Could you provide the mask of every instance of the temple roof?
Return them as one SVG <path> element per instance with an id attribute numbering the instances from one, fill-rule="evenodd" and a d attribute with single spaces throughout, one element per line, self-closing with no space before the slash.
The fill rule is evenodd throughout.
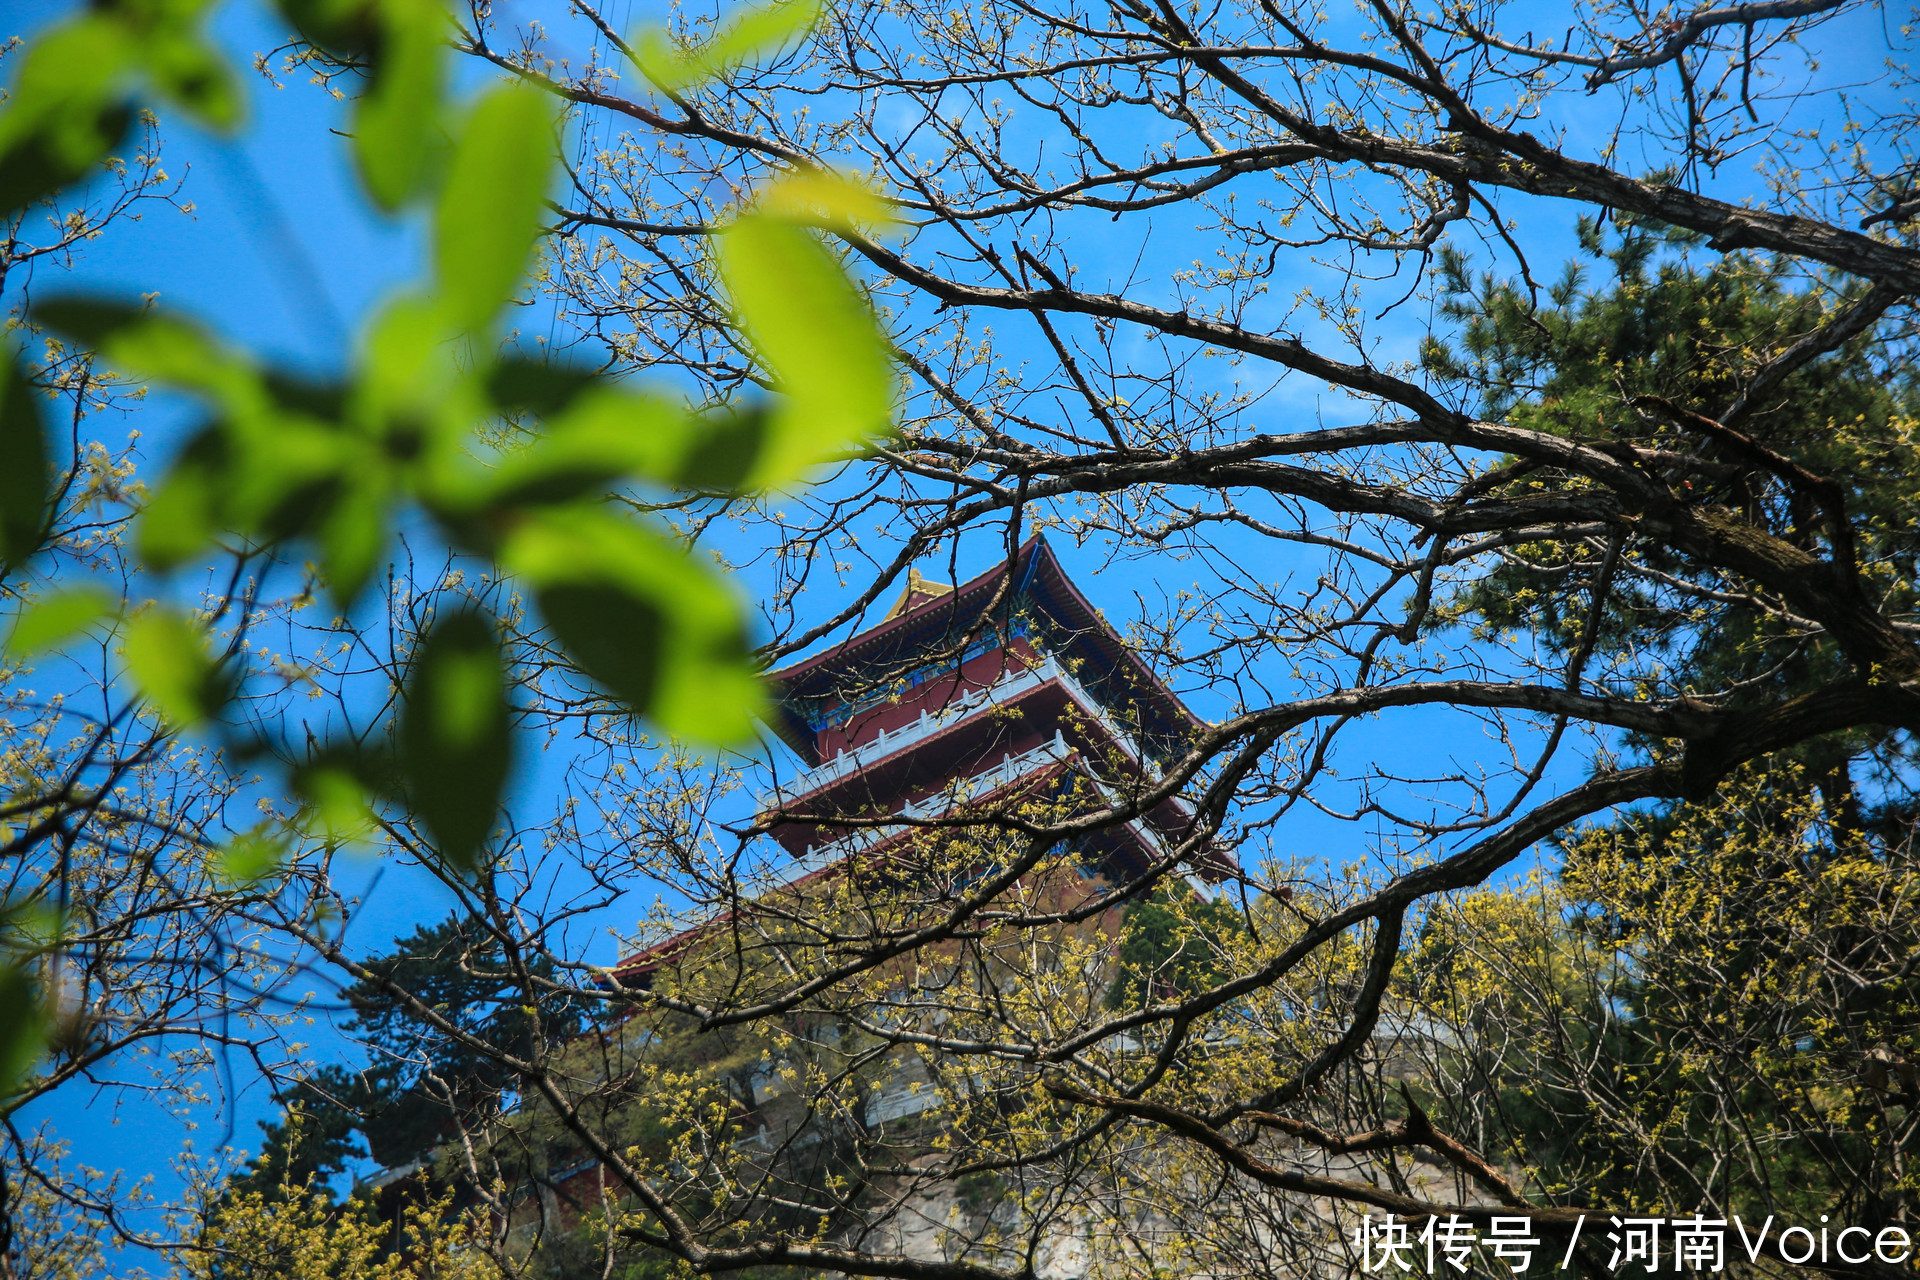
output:
<path id="1" fill-rule="evenodd" d="M 1161 751 L 1178 752 L 1186 736 L 1201 724 L 1073 585 L 1043 537 L 1035 534 L 1012 557 L 955 588 L 930 582 L 910 569 L 906 591 L 881 622 L 820 653 L 769 674 L 776 701 L 771 727 L 804 759 L 817 764 L 814 726 L 821 714 L 854 698 L 903 684 L 929 663 L 953 662 L 969 646 L 1000 642 L 1024 627 L 1041 646 L 1075 662 L 1080 680 L 1115 708 L 1128 707 L 1142 738 Z"/>

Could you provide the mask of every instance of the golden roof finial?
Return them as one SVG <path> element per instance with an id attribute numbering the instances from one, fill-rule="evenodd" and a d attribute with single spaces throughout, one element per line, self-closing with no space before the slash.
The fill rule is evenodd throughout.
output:
<path id="1" fill-rule="evenodd" d="M 916 567 L 910 567 L 907 585 L 901 596 L 885 616 L 882 622 L 892 620 L 924 601 L 949 593 L 954 589 L 952 585 L 935 582 L 925 578 Z"/>

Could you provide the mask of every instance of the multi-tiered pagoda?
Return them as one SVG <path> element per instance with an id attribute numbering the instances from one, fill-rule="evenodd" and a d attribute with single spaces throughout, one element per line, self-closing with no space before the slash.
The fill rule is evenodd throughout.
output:
<path id="1" fill-rule="evenodd" d="M 1005 799 L 1059 791 L 1073 778 L 1088 780 L 1108 800 L 1140 784 L 1181 753 L 1199 723 L 1071 583 L 1044 539 L 1036 535 L 1008 561 L 957 587 L 927 581 L 917 572 L 883 621 L 842 644 L 771 675 L 778 708 L 771 727 L 808 768 L 782 781 L 764 798 L 773 836 L 794 858 L 788 881 L 823 872 L 856 852 L 877 854 L 909 831 L 884 826 L 838 827 L 825 819 L 833 815 L 939 817 L 964 804 L 969 812 L 990 813 Z M 1186 833 L 1192 814 L 1172 800 L 1098 838 L 1083 854 L 1088 864 L 1118 876 L 1140 869 Z"/>
<path id="2" fill-rule="evenodd" d="M 1186 749 L 1200 724 L 1070 582 L 1044 539 L 1035 537 L 987 572 L 954 587 L 911 573 L 905 590 L 880 622 L 835 647 L 772 674 L 772 729 L 802 763 L 761 797 L 759 821 L 782 849 L 766 874 L 732 885 L 672 935 L 623 959 L 609 978 L 643 988 L 673 965 L 703 966 L 702 942 L 720 943 L 714 962 L 726 966 L 739 939 L 730 930 L 756 897 L 777 917 L 803 916 L 832 898 L 836 882 L 916 876 L 930 864 L 922 820 L 961 816 L 985 824 L 1024 805 L 1096 806 L 1126 799 L 1152 785 Z M 1086 899 L 1154 868 L 1166 872 L 1177 850 L 1185 871 L 1210 879 L 1227 867 L 1212 845 L 1186 851 L 1194 814 L 1178 799 L 1163 799 L 1126 821 L 1104 827 L 1065 849 L 1067 873 L 1041 890 Z M 818 1118 L 802 1106 L 785 1115 L 779 1063 L 748 1057 L 733 1087 L 738 1146 L 758 1144 L 786 1161 L 827 1160 Z M 940 1103 L 924 1061 L 897 1054 L 859 1112 L 869 1127 L 911 1125 Z M 536 1219 L 564 1229 L 599 1200 L 599 1162 L 583 1152 L 548 1174 L 537 1216 L 529 1206 L 515 1229 L 531 1230 Z M 1075 928 L 1117 937 L 1122 909 L 1110 903 Z M 945 869 L 963 878 L 979 844 L 962 837 Z M 630 1042 L 644 1053 L 654 1042 L 644 1033 Z M 814 1015 L 789 1018 L 795 1028 Z"/>
<path id="3" fill-rule="evenodd" d="M 770 675 L 775 702 L 771 728 L 803 764 L 762 797 L 762 821 L 791 858 L 774 880 L 796 888 L 857 858 L 869 866 L 884 860 L 890 845 L 913 838 L 912 826 L 886 824 L 889 815 L 920 820 L 964 812 L 983 816 L 1018 800 L 1078 790 L 1085 799 L 1115 800 L 1159 775 L 1163 766 L 1183 753 L 1199 722 L 1069 580 L 1044 538 L 1035 535 L 1014 556 L 958 587 L 929 581 L 913 570 L 905 590 L 881 622 L 833 648 Z M 1079 860 L 1091 872 L 1120 881 L 1159 861 L 1191 829 L 1192 812 L 1178 800 L 1166 800 L 1138 817 L 1083 841 Z M 698 925 L 624 960 L 619 971 L 633 979 L 696 939 Z M 1190 862 L 1208 877 L 1212 850 Z"/>

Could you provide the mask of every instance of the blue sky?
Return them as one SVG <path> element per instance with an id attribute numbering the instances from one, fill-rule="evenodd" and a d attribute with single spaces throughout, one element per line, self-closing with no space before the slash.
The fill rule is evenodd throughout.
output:
<path id="1" fill-rule="evenodd" d="M 340 139 L 328 131 L 343 125 L 342 107 L 296 75 L 277 90 L 249 69 L 255 54 L 277 46 L 286 37 L 261 4 L 227 4 L 218 11 L 215 28 L 234 58 L 250 101 L 248 125 L 233 139 L 216 138 L 177 117 L 162 117 L 163 155 L 168 173 L 188 180 L 182 197 L 196 205 L 191 216 L 151 205 L 138 224 L 121 226 L 87 247 L 72 276 L 84 286 L 141 293 L 157 291 L 165 303 L 202 316 L 265 355 L 313 369 L 339 367 L 349 351 L 351 319 L 413 273 L 421 257 L 418 228 L 379 215 L 359 198 Z M 40 25 L 71 12 L 72 4 L 17 0 L 10 33 L 30 37 Z"/>

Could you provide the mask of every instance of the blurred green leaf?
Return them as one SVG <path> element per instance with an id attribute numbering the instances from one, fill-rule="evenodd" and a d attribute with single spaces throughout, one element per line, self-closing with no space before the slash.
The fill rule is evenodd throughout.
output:
<path id="1" fill-rule="evenodd" d="M 485 487 L 475 502 L 494 507 L 555 504 L 598 494 L 623 478 L 649 479 L 666 485 L 677 482 L 685 466 L 684 456 L 696 437 L 685 406 L 663 397 L 630 391 L 601 381 L 554 413 L 524 447 L 504 454 L 487 474 Z"/>
<path id="2" fill-rule="evenodd" d="M 382 34 L 379 0 L 277 0 L 277 8 L 304 38 L 338 58 L 363 63 L 370 62 L 379 46 Z"/>
<path id="3" fill-rule="evenodd" d="M 819 0 L 785 0 L 775 4 L 746 8 L 701 46 L 684 52 L 676 48 L 668 36 L 657 28 L 642 31 L 633 42 L 637 64 L 649 81 L 666 93 L 675 93 L 745 63 L 774 52 L 804 36 L 812 29 L 822 9 Z"/>
<path id="4" fill-rule="evenodd" d="M 182 534 L 194 525 L 184 499 L 195 497 L 193 471 L 203 465 L 206 488 L 199 493 L 209 504 L 202 513 L 215 529 L 238 533 L 263 544 L 317 534 L 325 525 L 354 478 L 364 474 L 370 463 L 362 442 L 332 426 L 286 414 L 255 425 L 253 430 L 238 430 L 233 423 L 222 424 L 224 438 L 205 463 L 186 464 L 188 487 L 180 507 L 162 507 L 163 514 L 180 514 Z"/>
<path id="5" fill-rule="evenodd" d="M 788 172 L 757 195 L 753 205 L 755 212 L 792 222 L 848 233 L 876 234 L 899 222 L 892 204 L 873 191 L 871 187 L 843 173 L 821 168 L 806 168 Z"/>
<path id="6" fill-rule="evenodd" d="M 202 19 L 216 6 L 217 0 L 96 0 L 92 6 L 97 11 L 114 15 L 127 24 L 130 30 L 142 36 L 158 32 L 189 32 L 194 30 Z"/>
<path id="7" fill-rule="evenodd" d="M 116 596 L 99 586 L 83 585 L 56 591 L 31 602 L 23 609 L 6 641 L 6 648 L 12 655 L 25 656 L 60 647 L 101 621 L 116 614 L 121 603 Z"/>
<path id="8" fill-rule="evenodd" d="M 53 298 L 37 301 L 33 307 L 32 316 L 35 321 L 91 348 L 97 348 L 110 338 L 128 328 L 146 321 L 149 315 L 148 307 L 118 299 L 81 295 L 58 295 Z"/>
<path id="9" fill-rule="evenodd" d="M 0 569 L 20 563 L 38 549 L 46 528 L 50 481 L 44 418 L 38 394 L 30 383 L 16 351 L 8 347 L 0 361 Z"/>
<path id="10" fill-rule="evenodd" d="M 600 581 L 556 582 L 538 590 L 537 597 L 544 617 L 580 667 L 637 712 L 652 712 L 665 672 L 670 602 L 629 582 Z"/>
<path id="11" fill-rule="evenodd" d="M 286 851 L 286 842 L 270 826 L 262 825 L 236 836 L 217 853 L 218 871 L 224 879 L 237 884 L 251 884 L 269 875 L 279 866 Z"/>
<path id="12" fill-rule="evenodd" d="M 150 563 L 164 569 L 198 554 L 218 532 L 231 531 L 266 542 L 318 533 L 352 483 L 377 483 L 383 469 L 366 442 L 316 412 L 336 415 L 342 406 L 340 388 L 272 377 L 192 322 L 173 313 L 96 298 L 67 296 L 36 305 L 33 317 L 129 372 L 199 395 L 220 417 L 197 435 L 153 494 L 141 520 L 140 545 Z M 352 539 L 337 538 L 345 555 Z"/>
<path id="13" fill-rule="evenodd" d="M 22 55 L 22 64 L 0 117 L 0 214 L 10 213 L 90 175 L 122 140 L 134 116 L 126 97 L 138 47 L 123 23 L 106 14 L 92 13 L 62 25 L 35 40 Z"/>
<path id="14" fill-rule="evenodd" d="M 178 726 L 194 725 L 216 714 L 225 704 L 231 692 L 225 673 L 209 652 L 205 628 L 171 607 L 157 606 L 130 619 L 126 631 L 126 652 L 129 669 L 144 696 L 169 723 Z"/>
<path id="15" fill-rule="evenodd" d="M 484 332 L 522 279 L 537 231 L 554 153 L 555 110 L 550 98 L 527 86 L 503 85 L 486 94 L 473 109 L 452 161 L 440 196 L 435 225 L 437 287 L 443 312 L 457 330 Z"/>
<path id="16" fill-rule="evenodd" d="M 551 419 L 563 413 L 584 393 L 607 384 L 606 378 L 595 370 L 575 367 L 549 359 L 530 359 L 509 352 L 502 357 L 487 374 L 487 392 L 492 403 L 503 412 L 510 414 L 531 413 L 543 419 Z"/>
<path id="17" fill-rule="evenodd" d="M 203 124 L 220 132 L 234 130 L 242 122 L 244 98 L 238 81 L 224 57 L 197 31 L 165 30 L 155 32 L 142 43 L 143 62 L 155 87 Z"/>
<path id="18" fill-rule="evenodd" d="M 684 487 L 711 492 L 738 492 L 747 489 L 763 451 L 772 411 L 767 404 L 751 404 L 741 409 L 710 413 L 698 418 L 691 445 L 674 479 Z"/>
<path id="19" fill-rule="evenodd" d="M 0 904 L 0 951 L 39 953 L 56 945 L 63 932 L 64 918 L 62 912 L 42 899 L 16 899 Z"/>
<path id="20" fill-rule="evenodd" d="M 296 791 L 307 803 L 306 827 L 309 833 L 333 844 L 353 843 L 368 840 L 377 828 L 365 786 L 353 770 L 341 764 L 322 761 L 299 771 L 294 780 Z"/>
<path id="21" fill-rule="evenodd" d="M 107 298 L 65 294 L 34 305 L 32 313 L 34 320 L 96 351 L 123 371 L 199 394 L 237 425 L 256 426 L 273 420 L 275 405 L 269 384 L 255 364 L 244 354 L 236 353 L 194 322 L 174 313 Z"/>
<path id="22" fill-rule="evenodd" d="M 433 176 L 444 71 L 445 44 L 451 32 L 446 11 L 439 0 L 384 0 L 374 9 L 380 30 L 370 47 L 373 63 L 372 85 L 357 101 L 354 119 L 355 151 L 363 181 L 371 197 L 382 208 L 392 212 L 429 185 Z"/>
<path id="23" fill-rule="evenodd" d="M 544 618 L 580 667 L 619 698 L 675 736 L 704 743 L 735 743 L 749 738 L 765 697 L 750 660 L 740 601 L 714 570 L 697 564 L 662 533 L 583 504 L 533 513 L 513 530 L 500 554 L 502 563 L 532 584 Z"/>
<path id="24" fill-rule="evenodd" d="M 45 1048 L 51 1024 L 37 985 L 25 964 L 0 957 L 0 1099 L 14 1092 Z"/>
<path id="25" fill-rule="evenodd" d="M 345 415 L 348 388 L 337 382 L 316 382 L 268 368 L 262 375 L 267 396 L 280 412 L 331 422 L 341 421 Z"/>
<path id="26" fill-rule="evenodd" d="M 188 444 L 143 507 L 135 534 L 141 555 L 151 567 L 163 570 L 173 568 L 198 552 L 211 541 L 219 529 L 220 495 L 224 490 L 222 477 L 230 461 L 225 435 L 216 428 L 204 428 Z"/>
<path id="27" fill-rule="evenodd" d="M 889 427 L 894 389 L 890 349 L 867 304 L 834 257 L 809 231 L 787 218 L 749 212 L 728 229 L 719 245 L 719 265 L 742 326 L 785 398 L 771 409 L 757 459 L 746 475 L 747 488 L 773 488 L 793 484 L 809 470 L 883 434 Z"/>
<path id="28" fill-rule="evenodd" d="M 792 484 L 812 467 L 855 451 L 887 428 L 894 391 L 888 346 L 860 292 L 808 226 L 860 234 L 887 218 L 887 206 L 858 182 L 810 169 L 777 182 L 722 240 L 717 259 L 741 320 L 781 394 L 765 408 L 696 420 L 679 402 L 626 391 L 605 378 L 493 355 L 455 332 L 484 333 L 525 275 L 554 158 L 554 105 L 522 85 L 487 91 L 470 113 L 456 149 L 443 145 L 446 42 L 452 30 L 441 0 L 279 0 L 305 36 L 371 72 L 354 112 L 355 156 L 372 199 L 395 210 L 445 176 L 435 214 L 435 298 L 403 297 L 372 326 L 351 386 L 294 385 L 179 316 L 112 302 L 64 298 L 34 314 L 127 371 L 199 394 L 213 414 L 148 502 L 138 529 L 142 549 L 157 567 L 188 561 L 224 532 L 255 540 L 312 537 L 335 600 L 349 606 L 372 575 L 400 500 L 416 497 L 467 547 L 491 550 L 530 583 L 548 625 L 589 674 L 671 734 L 708 743 L 746 739 L 765 698 L 752 664 L 742 604 L 716 569 L 691 559 L 663 531 L 613 515 L 595 500 L 625 478 L 727 491 Z M 295 773 L 309 828 L 342 840 L 372 832 L 368 795 L 405 796 L 452 865 L 474 867 L 493 827 L 513 755 L 508 670 L 492 618 L 471 607 L 443 613 L 420 644 L 380 777 L 331 755 Z M 216 127 L 237 122 L 243 98 L 228 66 L 198 32 L 209 0 L 96 0 L 95 11 L 34 45 L 0 125 L 0 173 L 10 200 L 27 201 L 87 175 L 123 134 L 136 73 Z M 128 672 L 160 715 L 185 726 L 219 713 L 236 688 L 201 625 L 180 611 L 154 607 L 125 625 Z M 792 44 L 819 18 L 819 0 L 789 0 L 742 12 L 698 49 L 680 54 L 658 36 L 645 39 L 638 61 L 655 83 L 674 91 Z M 10 368 L 0 458 L 6 554 L 38 540 L 48 484 L 39 406 Z M 23 649 L 57 644 L 114 610 L 111 595 L 50 597 L 20 619 L 12 641 Z M 256 831 L 222 852 L 222 867 L 239 879 L 263 874 L 278 857 L 273 839 Z M 495 413 L 536 416 L 526 447 L 475 457 L 495 438 L 475 429 Z"/>
<path id="29" fill-rule="evenodd" d="M 470 443 L 472 426 L 487 414 L 484 381 L 457 362 L 458 346 L 446 328 L 439 310 L 425 298 L 409 294 L 392 302 L 370 327 L 361 353 L 360 376 L 353 389 L 350 413 L 358 429 L 369 434 L 389 457 L 409 463 L 425 458 L 462 455 Z"/>
<path id="30" fill-rule="evenodd" d="M 57 943 L 62 931 L 62 917 L 42 900 L 18 899 L 0 902 L 0 1100 L 12 1095 L 45 1049 L 53 1029 L 53 1022 L 34 973 L 33 958 Z"/>
<path id="31" fill-rule="evenodd" d="M 438 843 L 442 855 L 457 868 L 472 869 L 494 824 L 512 754 L 505 664 L 491 619 L 476 608 L 453 609 L 437 618 L 415 656 L 400 726 L 400 761 L 414 808 Z"/>
<path id="32" fill-rule="evenodd" d="M 211 127 L 228 130 L 240 122 L 243 99 L 233 70 L 200 30 L 206 3 L 119 3 L 103 0 L 88 13 L 37 37 L 23 55 L 23 64 L 0 118 L 0 213 L 9 213 L 90 176 L 123 140 L 136 114 L 131 96 L 140 70 L 153 88 Z"/>
<path id="33" fill-rule="evenodd" d="M 344 476 L 344 489 L 319 526 L 323 575 L 337 607 L 343 611 L 350 608 L 372 576 L 386 543 L 387 519 L 391 496 L 379 471 L 368 469 Z"/>

